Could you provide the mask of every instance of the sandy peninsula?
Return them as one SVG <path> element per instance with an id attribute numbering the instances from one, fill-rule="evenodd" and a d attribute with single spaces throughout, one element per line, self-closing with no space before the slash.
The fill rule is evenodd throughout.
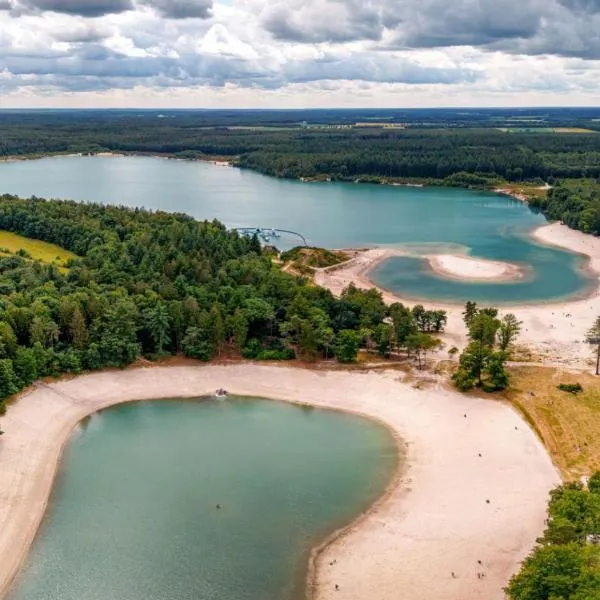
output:
<path id="1" fill-rule="evenodd" d="M 403 469 L 379 504 L 339 535 L 315 557 L 313 587 L 315 600 L 482 600 L 503 600 L 502 588 L 543 531 L 548 492 L 560 479 L 541 443 L 516 412 L 504 404 L 466 396 L 444 389 L 418 390 L 400 381 L 398 372 L 368 373 L 337 371 L 326 372 L 245 364 L 232 366 L 193 366 L 142 368 L 119 372 L 104 372 L 50 384 L 41 383 L 11 406 L 2 423 L 6 433 L 0 444 L 0 597 L 4 594 L 27 553 L 46 508 L 61 451 L 77 423 L 86 416 L 116 403 L 162 397 L 194 397 L 211 393 L 222 385 L 233 393 L 299 402 L 357 413 L 380 421 L 398 436 L 399 450 L 406 454 Z M 479 579 L 476 572 L 485 572 L 485 578 Z"/>
<path id="2" fill-rule="evenodd" d="M 524 278 L 524 270 L 520 266 L 510 263 L 450 254 L 425 255 L 432 270 L 437 274 L 444 277 L 458 280 L 498 282 L 501 281 L 512 281 Z"/>
<path id="3" fill-rule="evenodd" d="M 539 304 L 512 305 L 501 310 L 501 314 L 512 311 L 522 322 L 522 329 L 519 339 L 520 344 L 532 350 L 538 359 L 548 366 L 559 366 L 569 368 L 590 368 L 594 362 L 591 349 L 585 342 L 586 333 L 596 317 L 600 315 L 600 239 L 571 229 L 559 222 L 542 226 L 532 232 L 534 239 L 543 244 L 564 248 L 589 258 L 588 268 L 596 280 L 595 287 L 586 298 Z M 361 253 L 335 270 L 319 270 L 314 278 L 318 284 L 331 290 L 334 294 L 338 294 L 351 282 L 362 288 L 377 287 L 369 277 L 371 271 L 380 263 L 390 257 L 399 255 L 395 249 L 375 248 Z M 444 339 L 449 347 L 453 345 L 460 347 L 466 343 L 466 332 L 462 317 L 463 306 L 441 302 L 422 301 L 427 308 L 441 308 L 447 310 L 448 322 Z M 415 299 L 392 293 L 379 287 L 386 303 L 402 302 L 410 306 L 415 304 Z"/>

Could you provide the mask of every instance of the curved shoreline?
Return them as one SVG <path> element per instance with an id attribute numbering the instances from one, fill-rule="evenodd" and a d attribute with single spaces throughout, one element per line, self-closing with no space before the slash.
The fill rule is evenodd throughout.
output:
<path id="1" fill-rule="evenodd" d="M 581 297 L 558 299 L 546 302 L 499 304 L 500 313 L 513 312 L 522 323 L 519 345 L 528 347 L 543 360 L 568 367 L 587 368 L 593 366 L 592 354 L 585 341 L 587 332 L 600 312 L 600 238 L 579 232 L 559 223 L 550 223 L 539 227 L 529 233 L 536 243 L 565 249 L 586 259 L 585 267 L 592 276 L 593 284 Z M 350 283 L 362 288 L 376 288 L 382 293 L 385 303 L 401 302 L 408 305 L 423 304 L 427 308 L 447 310 L 448 319 L 445 334 L 441 336 L 449 345 L 462 346 L 466 344 L 466 331 L 462 317 L 463 305 L 444 301 L 439 302 L 395 293 L 379 286 L 370 279 L 370 272 L 388 257 L 399 255 L 394 249 L 376 248 L 363 252 L 334 271 L 317 271 L 314 281 L 337 295 Z"/>
<path id="2" fill-rule="evenodd" d="M 480 600 L 502 600 L 502 587 L 530 550 L 543 528 L 548 492 L 560 479 L 540 441 L 515 411 L 505 404 L 462 395 L 443 389 L 419 391 L 399 381 L 397 371 L 380 374 L 339 371 L 320 371 L 244 364 L 231 366 L 159 367 L 90 374 L 51 384 L 39 384 L 12 405 L 2 424 L 7 432 L 0 443 L 0 488 L 5 493 L 0 499 L 0 596 L 4 595 L 33 540 L 44 515 L 62 450 L 76 425 L 88 415 L 114 404 L 155 398 L 196 397 L 210 394 L 224 383 L 233 394 L 262 397 L 350 412 L 379 421 L 391 429 L 407 445 L 407 459 L 384 497 L 341 532 L 337 532 L 321 552 L 315 549 L 315 600 L 340 598 L 333 585 L 338 582 L 345 600 L 384 600 L 397 596 L 397 589 L 411 589 L 411 600 Z M 487 578 L 477 579 L 477 560 L 483 560 Z"/>

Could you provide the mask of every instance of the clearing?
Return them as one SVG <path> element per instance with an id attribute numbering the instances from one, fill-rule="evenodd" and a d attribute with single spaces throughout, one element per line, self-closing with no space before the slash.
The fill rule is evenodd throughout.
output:
<path id="1" fill-rule="evenodd" d="M 78 258 L 75 254 L 64 249 L 56 245 L 42 241 L 21 236 L 11 232 L 0 230 L 0 255 L 5 255 L 15 254 L 20 250 L 27 252 L 29 256 L 24 257 L 40 261 L 47 264 L 53 263 L 62 268 L 66 268 L 66 264 L 68 260 Z"/>

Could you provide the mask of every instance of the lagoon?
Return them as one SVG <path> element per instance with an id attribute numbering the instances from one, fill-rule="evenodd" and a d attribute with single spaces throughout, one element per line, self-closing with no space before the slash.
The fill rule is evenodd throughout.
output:
<path id="1" fill-rule="evenodd" d="M 348 414 L 257 399 L 231 397 L 225 401 L 193 400 L 152 401 L 116 406 L 96 414 L 78 428 L 66 450 L 46 517 L 23 571 L 9 595 L 9 600 L 199 600 L 294 600 L 304 597 L 309 551 L 337 529 L 348 524 L 382 494 L 398 464 L 397 445 L 388 430 L 374 422 Z"/>
<path id="2" fill-rule="evenodd" d="M 0 193 L 13 193 L 27 197 L 32 195 L 119 204 L 186 213 L 200 219 L 217 218 L 230 227 L 273 227 L 300 231 L 312 245 L 331 248 L 377 246 L 409 247 L 418 252 L 430 253 L 438 251 L 470 254 L 479 257 L 532 266 L 533 275 L 525 281 L 498 283 L 477 283 L 446 280 L 428 271 L 425 261 L 415 257 L 391 258 L 372 273 L 373 280 L 383 287 L 406 297 L 463 302 L 467 299 L 490 302 L 523 303 L 563 299 L 584 294 L 592 289 L 594 282 L 584 269 L 586 262 L 582 257 L 559 249 L 538 245 L 529 235 L 530 231 L 545 223 L 545 218 L 518 201 L 494 193 L 435 187 L 413 188 L 345 183 L 304 183 L 267 177 L 248 171 L 205 163 L 145 157 L 57 157 L 31 161 L 20 161 L 0 164 Z M 294 238 L 283 238 L 276 243 L 284 249 L 298 243 Z"/>

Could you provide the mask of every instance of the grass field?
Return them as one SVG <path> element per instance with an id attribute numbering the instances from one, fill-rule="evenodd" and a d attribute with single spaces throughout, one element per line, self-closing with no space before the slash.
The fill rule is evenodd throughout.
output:
<path id="1" fill-rule="evenodd" d="M 600 378 L 588 373 L 568 373 L 557 369 L 540 367 L 521 367 L 511 369 L 511 388 L 505 394 L 507 398 L 526 418 L 534 428 L 548 449 L 556 466 L 566 480 L 574 480 L 600 469 Z M 560 391 L 557 386 L 562 383 L 581 383 L 583 392 L 576 394 Z"/>
<path id="2" fill-rule="evenodd" d="M 14 254 L 21 250 L 25 250 L 33 260 L 39 260 L 46 264 L 54 263 L 63 268 L 69 259 L 77 258 L 76 255 L 55 245 L 41 241 L 20 236 L 11 232 L 4 231 L 0 231 L 0 255 Z"/>

